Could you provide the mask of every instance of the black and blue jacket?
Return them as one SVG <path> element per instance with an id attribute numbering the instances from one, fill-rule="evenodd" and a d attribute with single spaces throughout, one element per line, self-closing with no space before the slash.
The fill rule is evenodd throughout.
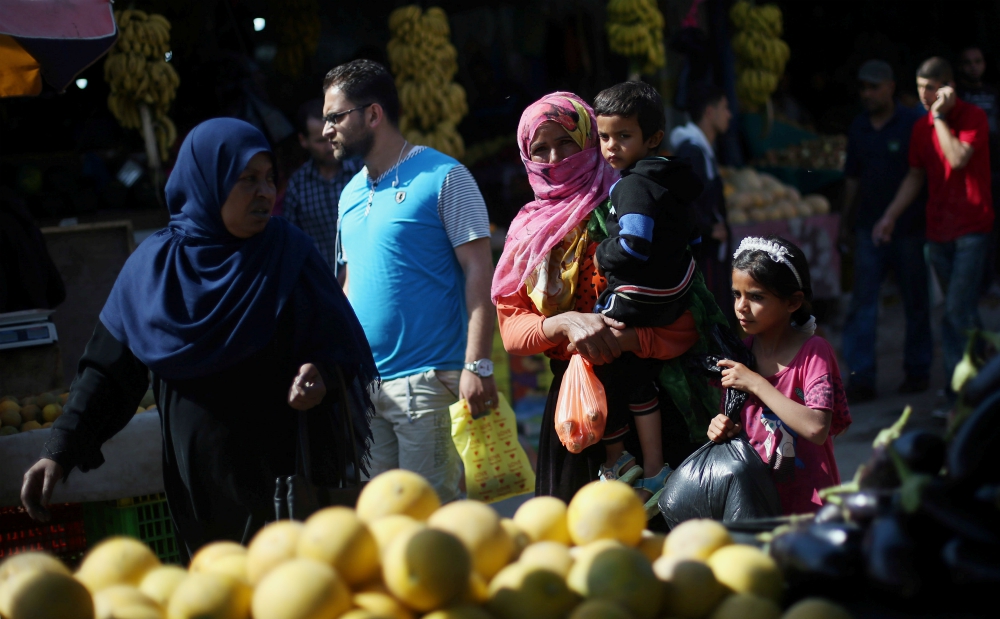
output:
<path id="1" fill-rule="evenodd" d="M 699 236 L 696 225 L 691 216 L 690 204 L 702 193 L 703 185 L 687 161 L 673 158 L 647 157 L 621 172 L 621 179 L 613 185 L 610 193 L 611 215 L 607 222 L 609 236 L 597 247 L 596 258 L 601 272 L 608 279 L 608 286 L 599 298 L 594 311 L 605 314 L 630 326 L 663 326 L 673 322 L 688 308 L 685 300 L 694 278 L 697 267 L 689 247 Z"/>

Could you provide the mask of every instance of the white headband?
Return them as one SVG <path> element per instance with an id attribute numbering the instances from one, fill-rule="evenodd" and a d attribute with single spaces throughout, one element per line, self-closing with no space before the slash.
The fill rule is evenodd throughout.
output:
<path id="1" fill-rule="evenodd" d="M 746 237 L 741 242 L 737 250 L 733 256 L 734 260 L 745 251 L 761 251 L 767 253 L 773 261 L 785 264 L 792 272 L 799 285 L 800 291 L 803 288 L 802 279 L 789 258 L 794 256 L 785 247 L 773 241 L 758 237 Z"/>

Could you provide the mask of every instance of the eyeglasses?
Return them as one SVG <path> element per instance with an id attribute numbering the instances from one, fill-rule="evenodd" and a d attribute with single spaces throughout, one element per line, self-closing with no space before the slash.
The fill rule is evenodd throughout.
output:
<path id="1" fill-rule="evenodd" d="M 324 123 L 329 124 L 334 126 L 338 125 L 341 120 L 349 114 L 355 111 L 363 109 L 373 104 L 369 103 L 338 113 L 331 113 L 324 116 L 323 119 Z"/>

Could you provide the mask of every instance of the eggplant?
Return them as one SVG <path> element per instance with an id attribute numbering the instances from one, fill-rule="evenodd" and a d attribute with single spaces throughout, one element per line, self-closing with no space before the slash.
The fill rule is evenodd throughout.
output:
<path id="1" fill-rule="evenodd" d="M 904 433 L 892 443 L 892 447 L 914 473 L 925 473 L 931 475 L 937 475 L 944 463 L 946 451 L 946 446 L 942 437 L 927 431 L 919 430 L 911 430 Z"/>
<path id="2" fill-rule="evenodd" d="M 942 557 L 954 581 L 958 584 L 1000 584 L 1000 546 L 989 546 L 978 544 L 959 538 L 954 538 L 945 545 L 942 551 Z"/>
<path id="3" fill-rule="evenodd" d="M 909 536 L 898 514 L 874 518 L 863 541 L 863 554 L 866 566 L 866 572 L 872 584 L 880 588 L 895 592 L 902 597 L 910 597 L 919 591 L 921 579 L 917 569 L 916 558 L 918 553 L 915 541 Z"/>
<path id="4" fill-rule="evenodd" d="M 848 520 L 855 523 L 866 524 L 878 516 L 887 514 L 891 511 L 893 502 L 893 494 L 889 492 L 880 492 L 872 490 L 864 490 L 843 497 L 842 507 Z"/>
<path id="5" fill-rule="evenodd" d="M 986 363 L 971 380 L 967 383 L 962 391 L 962 398 L 964 403 L 970 406 L 975 406 L 982 402 L 985 398 L 1000 390 L 1000 356 L 996 356 Z"/>
<path id="6" fill-rule="evenodd" d="M 966 494 L 963 487 L 940 478 L 934 478 L 931 482 L 923 486 L 920 493 L 919 510 L 956 535 L 979 544 L 1000 545 L 1000 532 L 996 526 L 1000 519 L 995 506 L 985 504 Z"/>
<path id="7" fill-rule="evenodd" d="M 887 490 L 899 487 L 901 483 L 900 477 L 888 451 L 888 445 L 874 448 L 870 458 L 866 464 L 862 465 L 858 481 L 859 488 L 874 490 Z"/>
<path id="8" fill-rule="evenodd" d="M 845 521 L 845 516 L 841 506 L 830 503 L 828 503 L 815 513 L 814 522 L 819 523 L 841 523 Z"/>
<path id="9" fill-rule="evenodd" d="M 985 484 L 1000 482 L 1000 468 L 993 460 L 1000 451 L 1000 392 L 996 392 L 985 399 L 957 430 L 948 448 L 947 459 L 948 476 L 952 479 L 977 486 Z"/>
<path id="10" fill-rule="evenodd" d="M 859 575 L 861 564 L 861 545 L 863 534 L 862 528 L 850 523 L 819 523 L 795 529 L 774 538 L 770 544 L 770 553 L 789 579 L 799 582 L 814 580 L 843 580 Z"/>

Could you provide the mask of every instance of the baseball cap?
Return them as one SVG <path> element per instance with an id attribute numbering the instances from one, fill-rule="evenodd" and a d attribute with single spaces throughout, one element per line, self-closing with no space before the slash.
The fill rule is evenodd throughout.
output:
<path id="1" fill-rule="evenodd" d="M 862 65 L 858 72 L 858 79 L 863 82 L 878 84 L 894 80 L 893 69 L 887 62 L 879 60 L 869 60 Z"/>

